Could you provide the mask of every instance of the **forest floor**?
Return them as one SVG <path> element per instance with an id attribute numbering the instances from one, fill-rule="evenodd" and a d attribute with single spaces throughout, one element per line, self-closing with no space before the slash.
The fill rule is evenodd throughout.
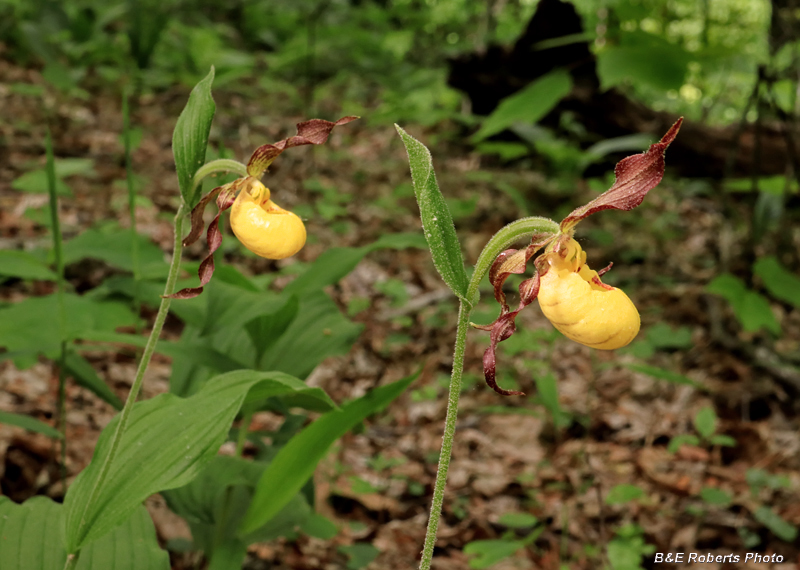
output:
<path id="1" fill-rule="evenodd" d="M 526 391 L 526 397 L 501 397 L 483 383 L 481 359 L 489 334 L 473 330 L 468 336 L 465 382 L 434 567 L 440 570 L 468 568 L 464 546 L 472 540 L 526 537 L 531 529 L 511 530 L 499 521 L 508 513 L 529 513 L 538 518 L 539 537 L 492 568 L 500 569 L 602 568 L 613 556 L 652 544 L 656 553 L 740 554 L 742 563 L 706 563 L 703 568 L 795 568 L 800 561 L 800 544 L 783 542 L 754 517 L 766 505 L 791 525 L 800 526 L 800 425 L 797 378 L 754 356 L 750 345 L 785 353 L 799 349 L 800 312 L 775 306 L 784 334 L 775 342 L 741 331 L 727 308 L 703 289 L 721 267 L 736 268 L 745 255 L 746 233 L 729 215 L 745 221 L 749 204 L 735 201 L 724 215 L 715 194 L 669 176 L 664 181 L 635 212 L 604 212 L 581 224 L 577 235 L 594 269 L 616 263 L 604 280 L 625 289 L 641 311 L 643 332 L 631 350 L 597 352 L 562 338 L 534 305 L 520 313 L 517 334 L 499 350 L 498 384 Z M 422 369 L 412 387 L 360 433 L 345 435 L 316 471 L 317 510 L 338 524 L 341 532 L 330 542 L 304 537 L 251 546 L 246 568 L 336 569 L 350 567 L 341 546 L 369 542 L 381 552 L 368 568 L 386 570 L 415 568 L 422 546 L 444 419 L 458 305 L 438 276 L 426 250 L 374 251 L 328 293 L 346 313 L 357 299 L 365 308 L 352 314 L 365 330 L 347 355 L 325 361 L 307 380 L 340 402 Z M 49 230 L 24 214 L 46 203 L 46 197 L 14 191 L 10 183 L 29 169 L 43 166 L 44 124 L 52 125 L 56 157 L 92 158 L 97 175 L 68 178 L 74 197 L 61 199 L 64 239 L 111 219 L 128 224 L 119 97 L 102 92 L 85 101 L 9 88 L 18 84 L 44 85 L 39 73 L 0 62 L 0 248 L 48 247 Z M 404 149 L 392 125 L 371 125 L 367 118 L 337 129 L 325 147 L 296 149 L 282 156 L 263 180 L 286 209 L 324 199 L 303 186 L 311 176 L 350 198 L 332 220 L 312 215 L 307 223 L 310 244 L 295 258 L 275 263 L 230 252 L 225 259 L 251 274 L 284 270 L 293 263 L 309 261 L 331 246 L 369 245 L 384 233 L 421 230 Z M 452 125 L 429 129 L 402 125 L 431 148 L 442 192 L 457 201 L 456 224 L 469 265 L 495 230 L 523 215 L 503 187 L 510 184 L 524 196 L 531 214 L 558 218 L 597 194 L 583 182 L 566 191 L 558 179 L 519 166 L 503 167 L 461 145 Z M 170 144 L 172 128 L 188 94 L 183 88 L 134 101 L 132 123 L 144 133 L 133 160 L 143 199 L 136 211 L 138 229 L 168 253 L 178 192 Z M 63 489 L 52 467 L 52 444 L 47 437 L 0 425 L 0 481 L 3 493 L 19 501 L 35 494 L 63 497 Z M 244 161 L 256 146 L 290 136 L 301 116 L 278 117 L 274 107 L 265 115 L 263 100 L 219 92 L 211 140 Z M 0 409 L 54 420 L 59 373 L 51 362 L 42 360 L 24 371 L 0 361 Z M 89 463 L 99 432 L 114 415 L 113 408 L 71 381 L 67 386 L 68 482 Z M 96 351 L 89 361 L 123 400 L 136 372 L 133 354 Z M 735 438 L 736 446 L 685 445 L 673 454 L 666 449 L 672 437 L 697 433 L 692 420 L 707 405 L 719 416 L 716 432 Z M 67 279 L 77 292 L 89 291 L 114 271 L 98 261 L 67 266 Z M 188 536 L 188 529 L 156 496 L 147 502 L 162 542 Z M 0 288 L 0 302 L 12 302 L 53 291 L 49 282 L 9 281 Z M 168 390 L 170 360 L 157 355 L 145 382 L 145 398 Z M 746 476 L 750 468 L 788 477 L 788 486 L 760 487 Z M 640 488 L 641 495 L 629 502 L 609 500 L 610 491 L 622 483 Z M 472 320 L 489 323 L 498 312 L 488 292 Z M 784 564 L 742 562 L 747 552 L 783 555 Z M 173 554 L 173 569 L 197 567 L 191 555 Z M 256 414 L 252 429 L 275 425 L 276 415 Z M 705 488 L 724 490 L 731 504 L 714 504 Z M 169 319 L 164 336 L 178 339 L 182 323 Z M 661 370 L 679 374 L 700 386 L 669 382 Z M 558 401 L 536 389 L 555 379 Z M 187 259 L 201 259 L 206 244 L 198 243 L 186 252 Z M 317 116 L 337 119 L 323 102 Z M 653 568 L 653 553 L 645 553 L 643 567 Z M 286 285 L 285 271 L 273 286 Z"/>

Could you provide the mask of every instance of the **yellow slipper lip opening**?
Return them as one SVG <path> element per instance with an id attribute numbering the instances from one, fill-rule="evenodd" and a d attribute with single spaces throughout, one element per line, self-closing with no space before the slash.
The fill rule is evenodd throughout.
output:
<path id="1" fill-rule="evenodd" d="M 264 185 L 254 179 L 247 188 L 242 189 L 232 206 L 230 219 L 232 231 L 245 247 L 257 255 L 269 259 L 283 259 L 296 254 L 304 246 L 307 234 L 303 221 L 295 214 L 280 207 L 270 199 L 271 193 Z"/>
<path id="2" fill-rule="evenodd" d="M 538 300 L 543 313 L 559 331 L 572 340 L 593 348 L 611 350 L 625 346 L 630 343 L 639 331 L 640 321 L 637 309 L 622 290 L 601 283 L 596 271 L 590 269 L 585 263 L 586 255 L 573 239 L 567 244 L 567 255 L 562 258 L 558 253 L 548 254 L 549 269 L 541 279 Z"/>

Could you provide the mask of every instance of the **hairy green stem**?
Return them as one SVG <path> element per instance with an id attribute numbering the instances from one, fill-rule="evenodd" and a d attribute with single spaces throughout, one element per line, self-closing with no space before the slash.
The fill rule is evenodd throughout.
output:
<path id="1" fill-rule="evenodd" d="M 102 466 L 89 498 L 84 506 L 84 511 L 81 517 L 80 526 L 82 531 L 86 524 L 86 515 L 90 506 L 96 499 L 106 478 L 117 453 L 132 410 L 142 386 L 145 373 L 154 352 L 169 310 L 171 299 L 166 297 L 173 293 L 179 272 L 182 249 L 182 238 L 185 207 L 183 203 L 178 209 L 175 219 L 174 251 L 164 292 L 158 312 L 150 335 L 144 349 L 135 378 L 110 443 L 109 452 Z M 65 569 L 69 568 L 70 560 L 68 559 Z"/>
<path id="2" fill-rule="evenodd" d="M 536 234 L 555 234 L 559 232 L 559 225 L 550 219 L 542 217 L 525 217 L 517 220 L 505 226 L 500 230 L 489 240 L 479 256 L 467 291 L 467 298 L 474 308 L 479 299 L 479 286 L 483 277 L 489 270 L 492 264 L 498 255 L 522 238 L 528 238 Z"/>
<path id="3" fill-rule="evenodd" d="M 248 176 L 247 169 L 245 165 L 237 161 L 230 159 L 218 159 L 208 162 L 197 170 L 193 178 L 192 185 L 192 190 L 198 187 L 206 176 L 220 172 L 233 172 L 243 177 Z"/>
<path id="4" fill-rule="evenodd" d="M 469 319 L 472 308 L 476 306 L 480 298 L 479 285 L 497 256 L 520 239 L 539 234 L 557 234 L 559 230 L 558 224 L 550 219 L 539 217 L 528 217 L 510 223 L 495 234 L 485 246 L 479 257 L 468 286 L 466 298 L 468 302 L 460 301 L 454 352 L 454 358 L 449 389 L 448 402 L 442 445 L 434 488 L 430 515 L 419 570 L 430 570 L 442 508 L 447 475 L 450 463 L 455 433 L 459 399 L 461 390 L 467 333 L 469 326 Z"/>

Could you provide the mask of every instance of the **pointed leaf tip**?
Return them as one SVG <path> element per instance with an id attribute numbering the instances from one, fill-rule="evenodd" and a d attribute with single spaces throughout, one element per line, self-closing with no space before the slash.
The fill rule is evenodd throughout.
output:
<path id="1" fill-rule="evenodd" d="M 560 223 L 561 232 L 566 232 L 572 228 L 581 220 L 596 212 L 608 209 L 615 209 L 627 211 L 640 205 L 647 193 L 658 185 L 663 177 L 665 164 L 664 155 L 666 150 L 676 137 L 683 122 L 682 116 L 670 128 L 660 141 L 652 145 L 646 152 L 624 158 L 615 166 L 615 181 L 611 188 L 601 195 L 587 204 L 575 210 Z"/>

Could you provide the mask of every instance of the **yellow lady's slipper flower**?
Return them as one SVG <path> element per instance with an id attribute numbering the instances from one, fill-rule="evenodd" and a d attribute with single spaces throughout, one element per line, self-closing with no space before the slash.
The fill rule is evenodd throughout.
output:
<path id="1" fill-rule="evenodd" d="M 294 255 L 304 246 L 306 239 L 306 230 L 302 220 L 295 214 L 281 208 L 270 199 L 270 190 L 257 180 L 251 179 L 250 184 L 240 191 L 231 209 L 230 221 L 232 231 L 247 249 L 260 256 L 269 259 L 283 259 Z"/>
<path id="2" fill-rule="evenodd" d="M 270 200 L 270 191 L 258 180 L 278 156 L 287 149 L 298 146 L 324 144 L 333 128 L 346 124 L 358 118 L 354 116 L 345 116 L 334 122 L 318 119 L 297 123 L 297 134 L 272 144 L 262 145 L 253 152 L 246 166 L 247 176 L 216 188 L 201 198 L 191 213 L 192 228 L 189 234 L 182 242 L 184 247 L 194 243 L 202 234 L 204 227 L 203 214 L 206 207 L 211 201 L 216 201 L 219 212 L 208 226 L 207 237 L 209 253 L 201 263 L 198 272 L 201 286 L 183 289 L 167 297 L 179 299 L 193 298 L 202 293 L 204 287 L 210 280 L 214 272 L 214 252 L 221 246 L 222 236 L 218 224 L 221 213 L 231 207 L 231 227 L 237 238 L 250 250 L 262 257 L 270 259 L 283 259 L 294 255 L 305 245 L 306 231 L 302 220 L 292 212 L 286 211 Z"/>
<path id="3" fill-rule="evenodd" d="M 590 269 L 586 263 L 586 255 L 574 239 L 570 239 L 562 252 L 546 254 L 549 267 L 546 273 L 540 277 L 538 300 L 542 312 L 558 330 L 568 338 L 592 348 L 608 350 L 620 348 L 630 343 L 639 331 L 640 321 L 638 311 L 626 294 L 621 290 L 602 283 L 597 272 Z"/>
<path id="4" fill-rule="evenodd" d="M 640 204 L 648 192 L 658 185 L 664 174 L 664 153 L 679 131 L 682 121 L 681 117 L 667 132 L 658 143 L 653 144 L 646 152 L 623 159 L 615 167 L 615 181 L 610 189 L 587 204 L 574 210 L 559 224 L 559 232 L 533 235 L 530 243 L 524 250 L 509 249 L 498 255 L 489 271 L 495 298 L 501 306 L 500 315 L 492 324 L 472 326 L 490 332 L 490 344 L 483 357 L 485 379 L 488 385 L 502 395 L 523 395 L 520 391 L 503 390 L 496 383 L 496 350 L 499 343 L 511 337 L 516 331 L 515 318 L 519 312 L 538 298 L 543 313 L 560 332 L 572 340 L 596 349 L 611 350 L 625 346 L 634 339 L 641 327 L 637 309 L 622 290 L 603 284 L 599 277 L 611 267 L 598 272 L 591 270 L 586 263 L 586 255 L 573 237 L 576 225 L 583 219 L 594 213 L 608 209 L 631 210 Z M 509 275 L 524 273 L 527 264 L 544 247 L 545 251 L 535 260 L 536 272 L 532 277 L 523 281 L 519 287 L 519 306 L 512 312 L 502 288 Z"/>

